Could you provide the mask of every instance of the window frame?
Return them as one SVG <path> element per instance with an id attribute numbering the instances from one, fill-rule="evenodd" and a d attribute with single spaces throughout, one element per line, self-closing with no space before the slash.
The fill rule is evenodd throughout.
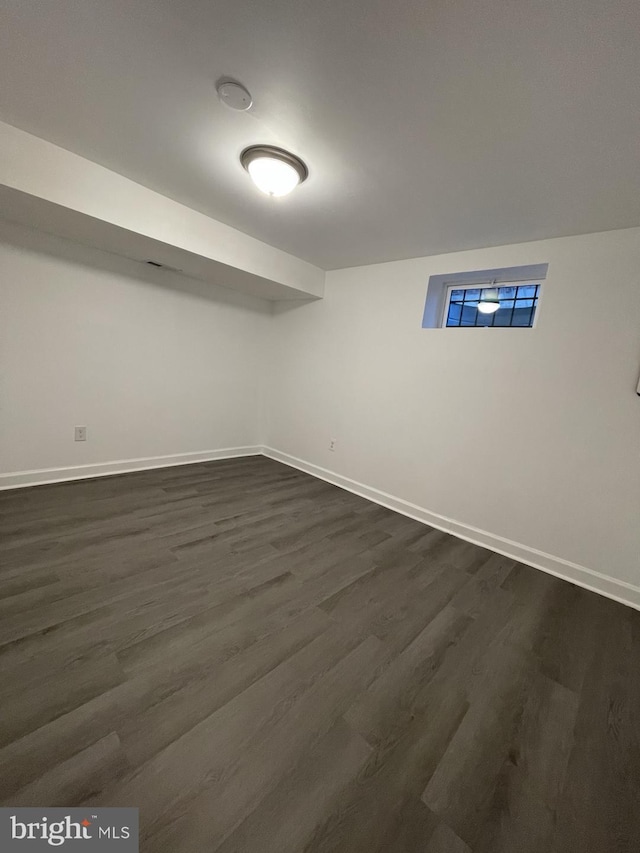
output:
<path id="1" fill-rule="evenodd" d="M 443 310 L 440 325 L 442 329 L 464 328 L 471 329 L 475 328 L 504 329 L 532 329 L 536 327 L 540 308 L 544 279 L 540 278 L 533 279 L 508 281 L 489 281 L 464 284 L 454 282 L 445 284 L 445 294 Z M 451 326 L 447 325 L 452 292 L 460 290 L 468 290 L 499 289 L 503 287 L 518 287 L 521 286 L 537 286 L 536 304 L 532 324 L 525 326 L 508 325 L 504 326 L 484 325 L 467 325 Z"/>

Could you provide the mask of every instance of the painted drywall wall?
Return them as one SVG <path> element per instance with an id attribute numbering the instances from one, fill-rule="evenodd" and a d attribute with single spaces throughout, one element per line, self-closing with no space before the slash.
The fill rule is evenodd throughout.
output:
<path id="1" fill-rule="evenodd" d="M 0 473 L 70 467 L 81 475 L 86 465 L 213 451 L 259 444 L 264 335 L 271 314 L 267 302 L 140 264 L 38 232 L 0 221 Z M 88 441 L 74 442 L 74 425 L 87 425 Z M 0 484 L 15 482 L 0 476 Z"/>
<path id="2" fill-rule="evenodd" d="M 272 327 L 272 361 L 265 445 L 350 480 L 379 490 L 458 523 L 461 531 L 473 528 L 640 587 L 640 399 L 636 395 L 640 358 L 640 228 L 347 269 L 328 273 L 324 300 L 302 306 L 276 306 Z M 535 329 L 421 329 L 421 323 L 429 275 L 549 262 Z"/>

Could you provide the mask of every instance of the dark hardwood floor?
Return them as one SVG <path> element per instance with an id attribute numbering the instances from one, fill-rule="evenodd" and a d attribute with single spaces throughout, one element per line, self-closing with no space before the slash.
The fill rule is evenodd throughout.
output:
<path id="1" fill-rule="evenodd" d="M 0 786 L 3 805 L 72 806 L 83 804 L 139 806 L 142 850 L 149 853 L 501 853 L 611 853 L 640 850 L 640 613 L 429 528 L 266 458 L 253 457 L 0 493 L 2 564 L 0 571 Z"/>

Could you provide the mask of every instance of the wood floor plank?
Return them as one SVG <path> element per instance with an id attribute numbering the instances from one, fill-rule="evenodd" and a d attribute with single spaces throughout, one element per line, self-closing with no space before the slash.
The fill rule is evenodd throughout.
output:
<path id="1" fill-rule="evenodd" d="M 428 845 L 425 849 L 424 853 L 472 853 L 471 848 L 466 845 L 445 823 L 440 823 L 431 838 Z"/>
<path id="2" fill-rule="evenodd" d="M 491 815 L 482 828 L 473 847 L 475 853 L 508 853 L 513 850 L 530 853 L 549 849 L 555 826 L 555 816 L 564 783 L 569 756 L 574 744 L 574 730 L 579 701 L 577 694 L 541 675 L 537 675 L 529 692 L 522 717 L 498 777 L 492 804 Z"/>
<path id="3" fill-rule="evenodd" d="M 184 734 L 292 655 L 327 629 L 328 621 L 320 611 L 310 611 L 287 625 L 283 629 L 261 637 L 240 652 L 245 638 L 236 640 L 234 650 L 239 652 L 226 659 L 219 646 L 215 649 L 198 650 L 201 662 L 196 675 L 184 680 L 179 690 L 172 692 L 146 709 L 140 711 L 120 727 L 120 736 L 132 766 L 138 766 Z M 172 661 L 171 672 L 176 672 Z M 173 685 L 178 680 L 174 674 Z"/>
<path id="4" fill-rule="evenodd" d="M 338 803 L 343 790 L 353 778 L 358 776 L 371 751 L 367 744 L 339 716 L 327 733 L 314 744 L 290 773 L 261 801 L 259 805 L 226 839 L 216 850 L 220 853 L 236 853 L 241 850 L 260 850 L 264 853 L 299 853 L 326 813 L 332 811 Z"/>
<path id="5" fill-rule="evenodd" d="M 574 733 L 574 741 L 563 791 L 558 806 L 554 836 L 549 848 L 554 853 L 576 853 L 579 849 L 602 853 L 606 850 L 615 853 L 640 849 L 640 814 L 637 806 L 640 799 L 640 716 L 637 703 L 638 645 L 633 641 L 637 630 L 634 611 L 623 611 L 614 622 L 611 618 L 618 608 L 605 600 L 598 609 L 598 620 L 592 626 L 597 639 L 584 679 Z"/>
<path id="6" fill-rule="evenodd" d="M 142 853 L 442 853 L 638 853 L 640 839 L 640 613 L 463 541 L 264 457 L 247 457 L 0 493 L 0 801 L 5 805 L 140 807 Z"/>
<path id="7" fill-rule="evenodd" d="M 3 695 L 0 734 L 0 747 L 14 740 L 120 684 L 126 679 L 114 654 L 104 655 L 97 654 L 76 660 L 74 665 L 52 670 L 41 664 L 40 678 L 25 678 L 26 686 L 23 690 L 19 684 L 14 684 L 13 689 Z"/>
<path id="8" fill-rule="evenodd" d="M 423 853 L 432 849 L 430 845 L 438 830 L 439 820 L 426 806 L 423 802 L 412 797 L 407 797 L 400 808 L 396 810 L 383 835 L 379 847 L 380 853 Z M 449 847 L 444 850 L 449 853 Z"/>
<path id="9" fill-rule="evenodd" d="M 66 807 L 73 806 L 91 797 L 94 791 L 101 791 L 106 784 L 125 775 L 130 768 L 117 734 L 113 732 L 41 775 L 32 783 L 13 794 L 11 800 L 12 806 L 29 807 L 40 807 L 44 803 L 57 807 Z"/>
<path id="10" fill-rule="evenodd" d="M 405 727 L 416 715 L 424 710 L 419 699 L 449 649 L 469 625 L 470 618 L 449 607 L 445 607 L 438 614 L 403 652 L 397 656 L 346 713 L 345 718 L 371 745 L 387 747 L 401 736 Z"/>
<path id="11" fill-rule="evenodd" d="M 353 644 L 343 631 L 329 629 L 200 723 L 155 756 L 113 792 L 106 792 L 119 804 L 135 799 L 143 812 L 150 834 L 168 822 L 171 809 L 182 812 L 186 803 L 208 789 L 212 780 L 225 778 L 246 756 L 247 746 L 257 737 L 265 737 L 313 685 L 345 660 L 347 669 L 343 677 L 349 683 L 357 666 L 367 664 L 379 648 L 379 641 L 371 641 L 364 649 L 357 639 Z M 154 783 L 159 777 L 163 779 L 161 788 Z"/>
<path id="12" fill-rule="evenodd" d="M 399 834 L 418 836 L 424 831 L 424 846 L 433 828 L 427 818 L 430 813 L 418 805 L 422 789 L 436 770 L 449 744 L 462 722 L 468 709 L 463 692 L 459 690 L 443 691 L 432 689 L 422 714 L 414 716 L 404 728 L 401 737 L 389 745 L 385 744 L 376 748 L 364 767 L 343 794 L 341 801 L 316 829 L 304 849 L 305 853 L 385 853 L 389 839 Z M 409 833 L 404 826 L 406 822 L 415 820 L 416 812 L 420 815 L 418 833 Z"/>

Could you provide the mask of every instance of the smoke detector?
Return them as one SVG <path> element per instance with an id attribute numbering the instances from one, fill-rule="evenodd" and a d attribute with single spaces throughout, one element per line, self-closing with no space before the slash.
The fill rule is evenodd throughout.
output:
<path id="1" fill-rule="evenodd" d="M 244 86 L 238 82 L 224 77 L 216 86 L 216 91 L 221 102 L 231 109 L 238 111 L 244 111 L 249 110 L 253 103 L 252 96 Z"/>

